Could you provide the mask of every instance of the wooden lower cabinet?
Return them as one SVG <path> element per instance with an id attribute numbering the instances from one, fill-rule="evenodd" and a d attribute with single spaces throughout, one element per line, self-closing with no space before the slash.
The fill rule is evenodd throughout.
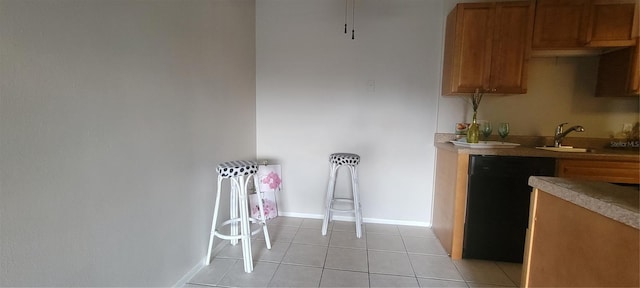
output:
<path id="1" fill-rule="evenodd" d="M 434 195 L 434 207 L 432 223 L 432 229 L 445 250 L 450 255 L 452 259 L 461 259 L 464 229 L 464 219 L 466 207 L 466 201 L 469 155 L 443 149 L 437 149 L 435 190 Z"/>
<path id="2" fill-rule="evenodd" d="M 558 159 L 556 167 L 557 171 L 557 176 L 560 177 L 606 182 L 617 183 L 640 184 L 640 163 L 636 161 L 635 162 L 615 161 L 597 160 L 575 159 Z"/>
<path id="3" fill-rule="evenodd" d="M 467 195 L 469 160 L 469 154 L 447 149 L 436 149 L 436 160 L 435 183 L 432 229 L 445 250 L 454 260 L 462 258 Z M 636 160 L 635 162 L 576 159 L 557 159 L 556 166 L 556 176 L 561 177 L 618 183 L 640 183 L 640 163 Z"/>
<path id="4" fill-rule="evenodd" d="M 526 287 L 640 287 L 640 250 L 639 230 L 586 209 L 535 188 L 532 194 L 532 203 L 530 211 L 530 220 L 525 249 L 521 286 Z"/>

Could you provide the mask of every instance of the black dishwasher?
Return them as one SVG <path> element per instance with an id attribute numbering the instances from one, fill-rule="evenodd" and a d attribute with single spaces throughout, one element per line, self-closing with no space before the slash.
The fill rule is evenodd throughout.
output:
<path id="1" fill-rule="evenodd" d="M 504 156 L 492 156 L 470 155 L 468 184 L 462 258 L 468 258 L 522 263 L 523 257 L 525 237 L 528 224 L 530 196 L 532 189 L 528 184 L 528 177 L 533 176 L 553 176 L 555 168 L 555 159 L 551 158 Z"/>

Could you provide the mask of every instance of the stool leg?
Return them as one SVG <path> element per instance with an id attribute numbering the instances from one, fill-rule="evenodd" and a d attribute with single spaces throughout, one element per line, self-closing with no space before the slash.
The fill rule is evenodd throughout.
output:
<path id="1" fill-rule="evenodd" d="M 356 234 L 357 238 L 361 238 L 361 233 L 362 235 L 361 228 L 362 222 L 361 207 L 359 198 L 359 194 L 358 175 L 356 166 L 349 166 L 351 174 L 352 182 L 352 188 L 355 217 L 356 227 Z"/>
<path id="2" fill-rule="evenodd" d="M 271 246 L 269 234 L 266 223 L 267 221 L 264 210 L 263 199 L 263 195 L 260 189 L 258 177 L 257 178 L 254 174 L 253 176 L 254 180 L 254 184 L 258 200 L 258 204 L 260 216 L 259 222 L 262 227 L 265 239 L 265 242 L 267 249 L 271 249 Z"/>
<path id="3" fill-rule="evenodd" d="M 239 218 L 238 211 L 239 204 L 238 201 L 239 186 L 236 178 L 230 178 L 231 185 L 230 194 L 230 219 L 235 219 Z M 233 221 L 230 225 L 230 235 L 239 235 L 238 228 L 238 223 Z M 233 246 L 237 245 L 238 241 L 237 239 L 231 239 L 230 242 Z"/>
<path id="4" fill-rule="evenodd" d="M 247 177 L 247 182 L 244 181 L 244 176 L 239 177 L 239 192 L 240 216 L 241 220 L 240 227 L 241 229 L 243 254 L 244 268 L 245 272 L 250 273 L 253 269 L 253 265 L 251 247 L 251 235 L 249 210 L 247 190 L 247 184 L 250 177 Z"/>
<path id="5" fill-rule="evenodd" d="M 211 257 L 213 242 L 215 234 L 216 224 L 219 207 L 220 196 L 221 192 L 221 186 L 223 178 L 219 176 L 218 175 L 217 186 L 217 191 L 216 198 L 214 206 L 214 210 L 211 229 L 209 242 L 206 261 L 206 265 L 209 265 L 211 261 Z"/>
<path id="6" fill-rule="evenodd" d="M 322 235 L 324 236 L 327 234 L 328 224 L 332 217 L 331 207 L 334 193 L 335 189 L 336 180 L 336 176 L 338 167 L 336 164 L 330 164 L 330 174 L 329 181 L 327 189 L 325 204 L 325 211 L 322 228 Z"/>

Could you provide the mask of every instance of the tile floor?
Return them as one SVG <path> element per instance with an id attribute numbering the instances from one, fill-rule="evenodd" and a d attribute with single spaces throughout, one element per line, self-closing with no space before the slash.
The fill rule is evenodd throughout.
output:
<path id="1" fill-rule="evenodd" d="M 254 271 L 246 274 L 243 269 L 241 244 L 234 246 L 227 244 L 214 257 L 210 266 L 206 266 L 193 277 L 184 287 L 338 287 L 518 287 L 520 283 L 521 264 L 475 260 L 451 260 L 447 255 L 429 228 L 366 223 L 363 228 L 363 236 L 360 240 L 355 237 L 355 223 L 334 221 L 325 237 L 321 235 L 322 220 L 285 217 L 278 217 L 268 222 L 272 243 L 272 250 L 266 250 L 264 239 L 261 233 L 254 236 L 252 240 L 252 249 L 254 260 Z"/>

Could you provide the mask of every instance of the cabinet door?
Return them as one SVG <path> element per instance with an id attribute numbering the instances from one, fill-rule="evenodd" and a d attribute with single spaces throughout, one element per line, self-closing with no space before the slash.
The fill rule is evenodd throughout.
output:
<path id="1" fill-rule="evenodd" d="M 532 45 L 534 49 L 568 49 L 585 47 L 587 35 L 589 8 L 589 0 L 538 0 L 536 6 L 535 24 L 534 28 Z"/>
<path id="2" fill-rule="evenodd" d="M 640 283 L 638 273 L 640 266 L 639 231 L 635 228 L 579 206 L 538 189 L 534 189 L 532 200 L 532 214 L 529 227 L 526 250 L 526 258 L 522 268 L 521 287 L 639 287 Z"/>
<path id="3" fill-rule="evenodd" d="M 560 177 L 609 182 L 614 183 L 621 183 L 640 184 L 640 162 L 634 162 L 615 161 L 597 160 L 572 159 L 559 159 L 557 163 L 557 176 Z"/>
<path id="4" fill-rule="evenodd" d="M 630 72 L 629 78 L 631 79 L 629 82 L 629 87 L 630 95 L 640 96 L 640 38 L 637 38 L 637 42 L 635 48 L 635 52 L 633 56 L 632 68 Z"/>
<path id="5" fill-rule="evenodd" d="M 496 9 L 491 60 L 491 70 L 489 87 L 491 92 L 509 94 L 522 94 L 526 93 L 527 66 L 529 58 L 531 43 L 531 37 L 533 25 L 533 8 L 529 2 L 508 2 L 497 4 Z"/>
<path id="6" fill-rule="evenodd" d="M 448 16 L 445 43 L 445 60 L 443 71 L 443 94 L 466 93 L 472 93 L 478 88 L 487 89 L 491 68 L 490 61 L 493 27 L 493 16 L 495 12 L 494 3 L 464 3 L 458 5 Z"/>
<path id="7" fill-rule="evenodd" d="M 640 49 L 637 44 L 636 46 L 621 49 L 606 53 L 600 56 L 598 68 L 598 75 L 595 95 L 598 97 L 610 97 L 629 96 L 636 97 L 640 95 Z"/>
<path id="8" fill-rule="evenodd" d="M 445 38 L 445 45 L 442 94 L 447 95 L 469 93 L 473 93 L 478 89 L 489 93 L 512 94 L 521 94 L 526 93 L 526 68 L 529 55 L 531 32 L 533 25 L 533 12 L 530 2 L 524 1 L 516 2 L 480 3 L 468 3 L 458 4 L 447 18 L 447 26 Z"/>
<path id="9" fill-rule="evenodd" d="M 635 0 L 592 0 L 589 25 L 587 37 L 587 45 L 593 47 L 605 47 L 628 46 L 632 46 L 636 43 L 632 36 L 635 10 Z"/>

